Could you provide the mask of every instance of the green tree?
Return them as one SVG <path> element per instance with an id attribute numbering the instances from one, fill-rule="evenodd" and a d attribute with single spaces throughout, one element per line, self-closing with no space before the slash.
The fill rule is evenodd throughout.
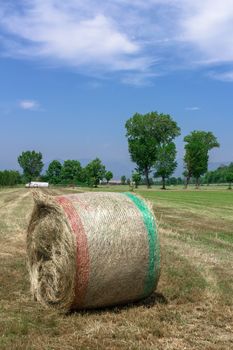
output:
<path id="1" fill-rule="evenodd" d="M 5 171 L 0 171 L 0 186 L 13 186 L 18 184 L 21 183 L 21 177 L 19 172 L 18 171 L 10 170 L 3 170 Z"/>
<path id="2" fill-rule="evenodd" d="M 99 158 L 96 158 L 87 165 L 85 169 L 87 178 L 88 184 L 90 187 L 97 187 L 101 179 L 102 181 L 104 177 L 105 179 L 105 175 L 106 171 L 105 166 L 104 166 Z"/>
<path id="3" fill-rule="evenodd" d="M 175 186 L 178 184 L 178 179 L 176 177 L 172 177 L 170 178 L 169 179 L 169 184 Z"/>
<path id="4" fill-rule="evenodd" d="M 65 160 L 61 172 L 61 177 L 63 182 L 71 184 L 74 184 L 81 179 L 82 175 L 82 168 L 80 162 L 76 160 Z"/>
<path id="5" fill-rule="evenodd" d="M 183 183 L 183 179 L 180 177 L 178 177 L 177 180 L 177 185 L 182 185 Z"/>
<path id="6" fill-rule="evenodd" d="M 57 160 L 53 160 L 49 165 L 47 170 L 46 172 L 46 176 L 49 182 L 53 184 L 57 184 L 61 182 L 61 178 L 62 164 Z"/>
<path id="7" fill-rule="evenodd" d="M 152 112 L 144 115 L 136 113 L 133 117 L 128 120 L 125 125 L 127 131 L 126 135 L 128 139 L 128 146 L 132 161 L 136 163 L 139 173 L 145 176 L 147 187 L 150 187 L 149 175 L 158 159 L 159 149 L 162 144 L 172 142 L 176 136 L 180 135 L 180 129 L 170 115 L 159 114 L 156 112 Z"/>
<path id="8" fill-rule="evenodd" d="M 233 177 L 233 168 L 232 170 L 228 170 L 226 174 L 226 180 L 229 184 L 229 187 L 227 187 L 231 190 L 232 189 Z"/>
<path id="9" fill-rule="evenodd" d="M 9 185 L 12 186 L 16 185 L 21 183 L 21 177 L 19 172 L 14 170 L 10 170 L 9 172 L 8 170 L 9 176 Z"/>
<path id="10" fill-rule="evenodd" d="M 209 151 L 214 148 L 220 146 L 218 142 L 216 137 L 214 136 L 212 132 L 198 131 L 193 131 L 188 135 L 184 138 L 184 142 L 186 142 L 185 149 L 184 163 L 185 163 L 186 187 L 188 186 L 191 177 L 194 177 L 196 181 L 196 186 L 198 188 L 201 175 L 203 175 L 207 172 L 208 168 Z"/>
<path id="11" fill-rule="evenodd" d="M 138 188 L 138 186 L 141 180 L 141 176 L 139 172 L 134 172 L 132 175 L 132 180 L 135 184 L 135 188 Z"/>
<path id="12" fill-rule="evenodd" d="M 204 177 L 203 180 L 203 182 L 208 184 L 225 183 L 230 181 L 227 181 L 227 174 L 233 172 L 233 163 L 231 163 L 227 166 L 228 165 L 223 165 L 219 166 L 216 170 L 207 172 Z"/>
<path id="13" fill-rule="evenodd" d="M 33 151 L 28 151 L 22 152 L 22 153 L 18 158 L 18 162 L 21 167 L 23 170 L 24 177 L 29 181 L 30 181 L 38 177 L 40 174 L 44 165 L 42 160 L 42 156 L 41 152 L 37 152 Z"/>
<path id="14" fill-rule="evenodd" d="M 113 177 L 113 173 L 111 171 L 107 171 L 105 174 L 105 178 L 107 181 L 108 184 L 109 182 Z"/>
<path id="15" fill-rule="evenodd" d="M 173 141 L 168 143 L 164 144 L 159 148 L 158 155 L 158 159 L 155 164 L 156 171 L 155 176 L 156 177 L 161 177 L 162 179 L 162 189 L 166 189 L 166 179 L 171 175 L 172 175 L 177 166 L 176 157 L 176 147 Z"/>
<path id="16" fill-rule="evenodd" d="M 123 175 L 121 177 L 121 184 L 124 185 L 126 184 L 126 177 L 127 176 Z"/>
<path id="17" fill-rule="evenodd" d="M 204 179 L 204 183 L 208 184 L 207 185 L 208 187 L 211 182 L 212 182 L 213 174 L 211 171 L 209 171 L 205 174 Z"/>

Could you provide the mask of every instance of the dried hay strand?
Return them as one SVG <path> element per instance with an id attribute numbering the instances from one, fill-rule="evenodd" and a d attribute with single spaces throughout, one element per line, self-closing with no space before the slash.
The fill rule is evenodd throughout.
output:
<path id="1" fill-rule="evenodd" d="M 130 193 L 109 193 L 97 192 L 74 194 L 53 197 L 44 194 L 40 191 L 33 191 L 35 204 L 28 230 L 27 243 L 28 266 L 31 284 L 31 291 L 35 299 L 44 305 L 67 311 L 71 309 L 84 309 L 102 307 L 126 303 L 147 297 L 156 289 L 160 272 L 160 253 L 158 236 L 156 224 L 151 208 L 142 198 Z"/>

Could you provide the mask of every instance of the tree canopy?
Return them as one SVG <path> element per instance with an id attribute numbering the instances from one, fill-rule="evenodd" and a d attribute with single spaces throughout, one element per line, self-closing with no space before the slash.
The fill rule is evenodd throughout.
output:
<path id="1" fill-rule="evenodd" d="M 139 172 L 133 172 L 132 176 L 132 180 L 135 184 L 135 188 L 138 188 L 138 186 L 141 180 L 141 176 Z"/>
<path id="2" fill-rule="evenodd" d="M 109 183 L 109 182 L 113 177 L 113 173 L 110 171 L 106 171 L 105 176 L 106 181 L 107 179 L 107 183 Z"/>
<path id="3" fill-rule="evenodd" d="M 158 159 L 159 148 L 162 144 L 171 142 L 176 136 L 180 135 L 180 129 L 170 115 L 160 114 L 156 112 L 152 112 L 144 115 L 137 113 L 131 118 L 127 120 L 125 126 L 127 131 L 126 135 L 128 139 L 128 145 L 130 154 L 132 161 L 136 163 L 138 171 L 145 176 L 147 185 L 150 188 L 149 175 Z"/>
<path id="4" fill-rule="evenodd" d="M 188 185 L 190 178 L 193 177 L 196 179 L 196 185 L 199 186 L 199 182 L 200 176 L 205 174 L 207 172 L 208 168 L 209 151 L 214 148 L 220 146 L 218 142 L 216 137 L 214 136 L 212 132 L 198 131 L 193 131 L 183 139 L 186 144 L 185 147 L 185 154 L 184 158 L 185 168 L 185 172 L 187 179 L 187 185 Z"/>
<path id="5" fill-rule="evenodd" d="M 61 182 L 61 180 L 62 164 L 57 160 L 53 160 L 49 165 L 47 170 L 46 173 L 46 177 L 47 177 L 49 182 L 53 184 L 57 184 Z"/>
<path id="6" fill-rule="evenodd" d="M 21 167 L 23 170 L 24 177 L 29 181 L 30 181 L 38 177 L 40 174 L 44 165 L 42 160 L 42 156 L 41 152 L 37 152 L 33 150 L 34 151 L 28 151 L 22 152 L 22 153 L 18 158 L 18 162 Z"/>
<path id="7" fill-rule="evenodd" d="M 165 189 L 165 180 L 171 175 L 172 175 L 177 166 L 176 157 L 176 147 L 174 143 L 170 142 L 166 144 L 161 144 L 163 145 L 159 148 L 158 155 L 158 159 L 155 164 L 155 170 L 156 168 L 155 177 L 161 177 L 162 179 L 162 189 Z"/>
<path id="8" fill-rule="evenodd" d="M 229 169 L 226 173 L 226 180 L 229 184 L 229 189 L 232 189 L 233 177 L 233 169 Z"/>
<path id="9" fill-rule="evenodd" d="M 63 181 L 67 183 L 74 184 L 81 179 L 82 175 L 82 168 L 80 162 L 76 160 L 65 160 L 61 172 L 61 177 Z"/>
<path id="10" fill-rule="evenodd" d="M 5 171 L 0 171 L 0 186 L 13 186 L 19 184 L 21 181 L 21 177 L 19 172 L 18 171 L 10 170 L 3 170 Z"/>
<path id="11" fill-rule="evenodd" d="M 104 166 L 99 158 L 96 158 L 87 165 L 85 169 L 85 172 L 87 180 L 89 186 L 97 187 L 100 182 L 100 180 L 104 180 L 102 179 L 106 177 L 105 176 L 106 171 L 105 166 Z"/>

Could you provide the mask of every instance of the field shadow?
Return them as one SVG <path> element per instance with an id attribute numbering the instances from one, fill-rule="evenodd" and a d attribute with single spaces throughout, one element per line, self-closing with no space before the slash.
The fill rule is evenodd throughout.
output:
<path id="1" fill-rule="evenodd" d="M 118 314 L 124 311 L 129 309 L 134 308 L 142 307 L 150 309 L 151 308 L 158 304 L 168 304 L 168 300 L 167 299 L 162 293 L 154 292 L 148 297 L 144 299 L 142 299 L 138 301 L 130 302 L 125 304 L 121 304 L 117 305 L 98 308 L 89 309 L 85 310 L 71 310 L 67 315 L 73 314 L 77 313 L 82 315 L 95 314 L 100 314 L 104 313 L 109 312 L 116 314 Z"/>

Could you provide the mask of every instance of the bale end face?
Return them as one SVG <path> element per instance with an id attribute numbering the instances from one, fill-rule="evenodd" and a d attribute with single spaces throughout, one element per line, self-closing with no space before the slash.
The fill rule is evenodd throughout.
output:
<path id="1" fill-rule="evenodd" d="M 31 285 L 31 291 L 34 298 L 46 306 L 53 306 L 60 309 L 69 309 L 74 298 L 74 285 L 76 266 L 76 260 L 75 241 L 74 237 L 70 232 L 69 226 L 63 212 L 59 206 L 52 198 L 38 191 L 34 191 L 33 194 L 35 204 L 28 230 L 27 239 L 27 247 L 28 263 Z"/>

